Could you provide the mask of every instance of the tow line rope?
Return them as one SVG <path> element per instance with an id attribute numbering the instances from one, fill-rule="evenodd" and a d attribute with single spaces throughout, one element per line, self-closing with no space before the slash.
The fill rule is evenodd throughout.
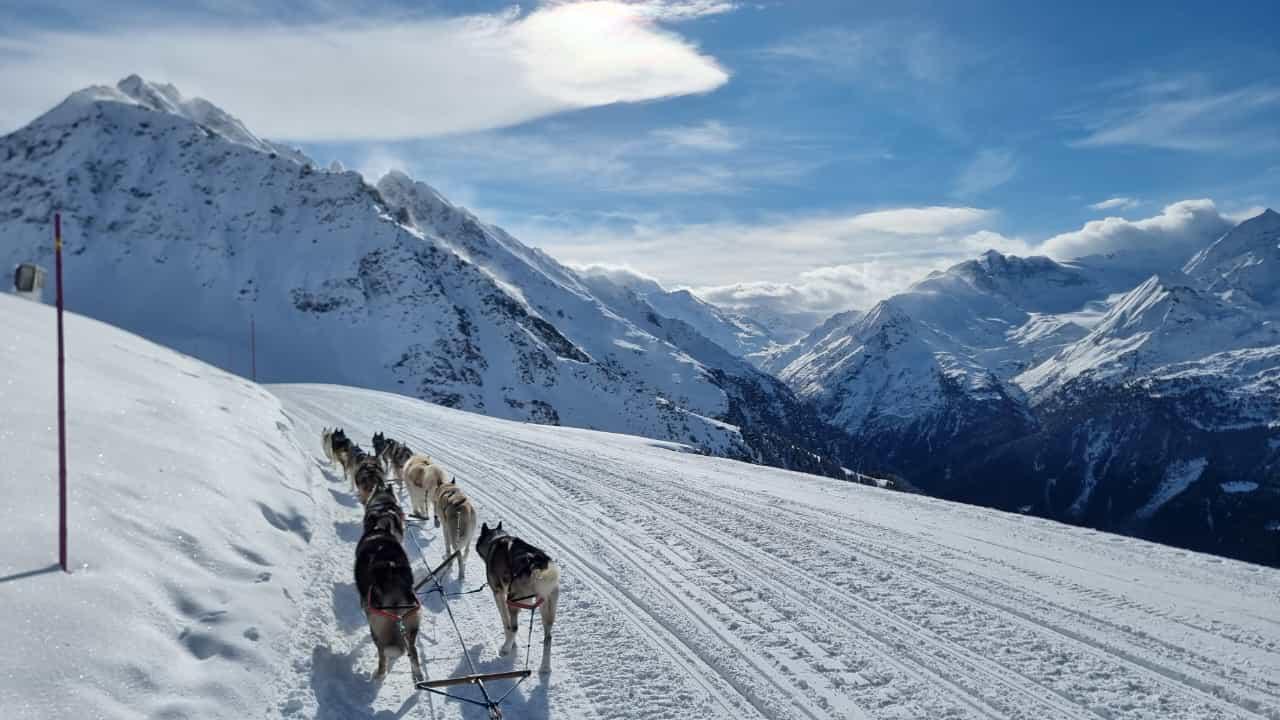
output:
<path id="1" fill-rule="evenodd" d="M 525 605 L 515 605 L 522 608 L 529 607 L 530 611 L 528 636 L 526 642 L 526 660 L 524 669 L 508 676 L 518 678 L 512 686 L 496 700 L 491 697 L 469 651 L 448 601 L 449 598 L 480 592 L 487 586 L 487 582 L 472 590 L 456 593 L 446 593 L 438 575 L 458 554 L 457 550 L 449 554 L 439 566 L 432 569 L 425 552 L 415 533 L 406 533 L 415 546 L 427 569 L 428 576 L 414 586 L 415 593 L 429 581 L 434 585 L 425 592 L 438 592 L 450 622 L 454 629 L 471 674 L 464 682 L 476 685 L 480 690 L 483 701 L 457 695 L 435 688 L 426 686 L 415 678 L 415 687 L 452 699 L 486 708 L 491 720 L 501 720 L 502 716 L 500 705 L 522 682 L 530 676 L 531 642 L 533 619 L 533 609 L 541 605 L 541 600 L 531 606 Z M 508 604 L 529 599 L 520 598 Z M 403 623 L 399 623 L 403 635 Z"/>

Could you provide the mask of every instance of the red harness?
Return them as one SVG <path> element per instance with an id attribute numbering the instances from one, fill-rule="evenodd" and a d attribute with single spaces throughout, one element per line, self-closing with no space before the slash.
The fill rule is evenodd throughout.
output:
<path id="1" fill-rule="evenodd" d="M 370 612 L 399 621 L 419 611 L 421 607 L 415 596 L 415 605 L 399 614 L 394 613 L 386 609 L 380 608 L 373 606 L 371 601 L 372 585 L 367 593 L 365 607 Z"/>

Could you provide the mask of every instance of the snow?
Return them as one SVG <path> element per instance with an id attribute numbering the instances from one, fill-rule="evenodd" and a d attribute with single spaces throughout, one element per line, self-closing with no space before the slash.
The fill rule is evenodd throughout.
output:
<path id="1" fill-rule="evenodd" d="M 1246 493 L 1256 491 L 1259 487 L 1258 483 L 1250 481 L 1232 481 L 1219 484 L 1221 488 L 1225 493 Z"/>
<path id="2" fill-rule="evenodd" d="M 57 505 L 54 312 L 48 307 L 0 294 L 0 369 L 0 452 L 10 459 L 0 472 L 6 510 L 0 529 L 0 655 L 0 705 L 6 718 L 260 717 L 275 689 L 271 677 L 292 658 L 291 635 L 297 623 L 297 605 L 317 590 L 305 581 L 316 503 L 331 502 L 278 399 L 257 385 L 95 321 L 69 314 L 66 320 L 70 576 L 57 571 Z"/>
<path id="3" fill-rule="evenodd" d="M 1085 336 L 1014 379 L 1016 383 L 1041 402 L 1080 378 L 1095 383 L 1117 384 L 1143 378 L 1159 378 L 1173 373 L 1205 375 L 1214 384 L 1240 395 L 1237 385 L 1250 383 L 1260 373 L 1266 377 L 1269 367 L 1256 361 L 1257 354 L 1273 355 L 1280 346 L 1280 328 L 1261 319 L 1257 314 L 1196 289 L 1193 279 L 1180 273 L 1156 274 L 1116 301 L 1104 318 Z M 1251 366 L 1251 372 L 1221 372 L 1231 364 Z"/>
<path id="4" fill-rule="evenodd" d="M 1183 492 L 1198 480 L 1208 465 L 1208 461 L 1202 457 L 1183 461 L 1177 461 L 1170 464 L 1165 472 L 1164 478 L 1160 485 L 1153 493 L 1149 501 L 1135 512 L 1136 517 L 1149 518 L 1163 505 Z"/>
<path id="5" fill-rule="evenodd" d="M 313 385 L 260 386 L 77 315 L 68 319 L 73 574 L 21 575 L 51 562 L 53 499 L 53 479 L 51 310 L 35 303 L 0 297 L 0 324 L 11 330 L 1 345 L 0 450 L 13 459 L 0 479 L 13 509 L 0 529 L 1 646 L 12 663 L 0 678 L 0 703 L 8 717 L 476 718 L 472 707 L 411 692 L 407 663 L 399 662 L 380 686 L 367 680 L 376 660 L 350 576 L 360 511 L 345 481 L 322 465 L 317 440 L 322 426 L 341 423 L 363 444 L 379 429 L 433 455 L 476 500 L 482 521 L 497 521 L 550 552 L 562 568 L 563 590 L 549 676 L 536 676 L 511 693 L 509 718 L 1086 718 L 1266 718 L 1280 716 L 1280 571 L 1036 519 L 683 452 L 680 445 L 631 436 L 499 420 L 376 391 Z M 485 671 L 524 663 L 495 656 L 502 634 L 491 601 L 482 593 L 451 600 L 467 645 Z M 462 654 L 437 598 L 427 597 L 420 640 L 425 671 L 434 679 L 462 672 Z M 418 528 L 429 559 L 440 560 L 436 531 Z M 449 590 L 470 589 L 484 573 L 473 555 L 466 587 L 447 579 Z"/>

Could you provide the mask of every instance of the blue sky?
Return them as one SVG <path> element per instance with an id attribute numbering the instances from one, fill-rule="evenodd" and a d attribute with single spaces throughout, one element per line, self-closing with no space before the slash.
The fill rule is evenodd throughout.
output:
<path id="1" fill-rule="evenodd" d="M 0 85 L 17 102 L 0 114 L 0 131 L 14 128 L 78 86 L 111 82 L 133 70 L 214 101 L 266 136 L 294 142 L 324 164 L 336 159 L 371 176 L 398 167 L 566 262 L 622 265 L 726 302 L 765 297 L 819 313 L 868 304 L 925 273 L 993 246 L 1011 252 L 1079 253 L 1119 242 L 1155 242 L 1280 202 L 1280 10 L 1276 3 L 772 2 L 701 0 L 530 4 L 454 2 L 398 4 L 386 2 L 195 3 L 180 11 L 146 3 L 0 2 Z"/>

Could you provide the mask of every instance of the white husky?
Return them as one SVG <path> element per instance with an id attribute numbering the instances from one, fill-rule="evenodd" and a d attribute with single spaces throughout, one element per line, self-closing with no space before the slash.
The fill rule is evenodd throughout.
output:
<path id="1" fill-rule="evenodd" d="M 333 429 L 325 427 L 322 432 L 322 449 L 326 458 L 331 466 L 337 461 L 334 455 L 332 443 Z"/>
<path id="2" fill-rule="evenodd" d="M 470 552 L 470 544 L 476 530 L 476 512 L 474 506 L 460 487 L 454 482 L 438 484 L 433 491 L 432 499 L 437 522 L 441 527 L 441 532 L 445 542 L 446 557 L 456 551 L 459 580 L 465 579 L 465 562 Z"/>
<path id="3" fill-rule="evenodd" d="M 445 482 L 446 474 L 440 466 L 432 463 L 427 455 L 416 454 L 403 464 L 400 475 L 410 496 L 411 503 L 410 514 L 424 519 L 431 517 L 432 500 L 434 491 Z M 439 526 L 440 518 L 436 516 L 435 525 Z"/>

